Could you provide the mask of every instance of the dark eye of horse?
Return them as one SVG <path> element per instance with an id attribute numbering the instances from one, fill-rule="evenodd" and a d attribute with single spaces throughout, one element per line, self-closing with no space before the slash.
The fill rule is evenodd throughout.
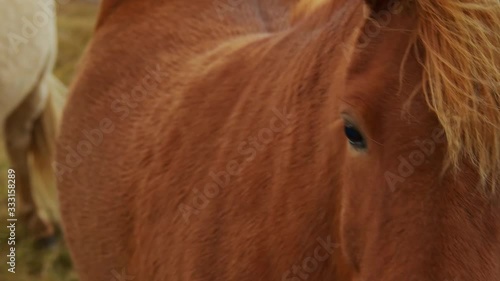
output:
<path id="1" fill-rule="evenodd" d="M 346 124 L 344 127 L 344 131 L 347 138 L 349 142 L 352 147 L 359 150 L 364 149 L 366 149 L 366 145 L 365 140 L 363 136 L 358 130 L 357 128 L 350 124 Z"/>

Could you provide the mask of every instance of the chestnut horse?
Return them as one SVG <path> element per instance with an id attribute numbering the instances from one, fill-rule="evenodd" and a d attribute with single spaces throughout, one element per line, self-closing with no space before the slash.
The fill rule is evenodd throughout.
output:
<path id="1" fill-rule="evenodd" d="M 103 0 L 96 32 L 66 106 L 56 160 L 64 228 L 75 264 L 82 281 L 133 280 L 235 280 L 442 281 L 500 281 L 500 198 L 498 190 L 500 161 L 500 6 L 498 0 L 408 0 L 394 1 L 330 0 L 295 3 L 291 1 L 177 0 Z"/>
<path id="2" fill-rule="evenodd" d="M 1 2 L 0 17 L 0 123 L 2 130 L 0 134 L 5 142 L 5 148 L 14 174 L 8 184 L 10 194 L 17 193 L 17 215 L 20 224 L 25 224 L 30 234 L 41 241 L 52 238 L 54 234 L 54 224 L 49 220 L 58 218 L 57 214 L 54 173 L 53 169 L 55 136 L 58 123 L 58 112 L 62 107 L 61 94 L 66 91 L 65 87 L 52 73 L 57 54 L 57 38 L 55 4 L 55 0 L 38 1 L 10 0 Z M 15 203 L 10 196 L 8 203 Z"/>

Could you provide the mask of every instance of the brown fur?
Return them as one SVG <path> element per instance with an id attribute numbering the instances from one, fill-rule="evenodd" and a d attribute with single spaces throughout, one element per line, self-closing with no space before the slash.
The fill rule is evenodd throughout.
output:
<path id="1" fill-rule="evenodd" d="M 419 18 L 421 11 L 405 1 L 400 12 L 393 13 L 387 23 L 377 16 L 384 11 L 387 1 L 365 3 L 357 0 L 326 2 L 293 17 L 294 26 L 276 24 L 295 3 L 284 1 L 176 1 L 131 0 L 118 3 L 96 32 L 66 107 L 57 158 L 61 207 L 68 244 L 82 281 L 109 280 L 124 272 L 138 280 L 312 280 L 400 281 L 474 280 L 493 281 L 500 280 L 500 197 L 477 188 L 484 176 L 478 163 L 465 156 L 455 163 L 459 170 L 441 172 L 454 149 L 444 137 L 451 137 L 440 111 L 446 105 L 429 107 L 442 92 L 420 90 L 427 74 L 452 75 L 423 67 L 434 56 L 426 53 L 422 26 Z M 367 151 L 357 151 L 350 147 L 343 134 L 344 118 L 356 124 L 367 140 Z M 410 172 L 400 173 L 402 160 L 413 159 L 419 149 L 416 139 L 434 147 L 421 164 L 411 164 Z M 314 252 L 327 237 L 334 243 L 326 260 L 318 261 Z M 498 133 L 482 136 L 498 144 Z M 308 265 L 316 258 L 317 266 L 312 270 L 299 269 Z M 379 33 L 365 36 L 374 27 Z M 498 111 L 490 111 L 492 119 L 499 115 Z"/>

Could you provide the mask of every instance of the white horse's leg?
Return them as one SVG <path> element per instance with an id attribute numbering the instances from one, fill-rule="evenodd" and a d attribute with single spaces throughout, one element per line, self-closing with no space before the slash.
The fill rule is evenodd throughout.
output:
<path id="1" fill-rule="evenodd" d="M 38 208 L 32 194 L 32 180 L 30 174 L 29 153 L 33 140 L 33 129 L 35 121 L 39 118 L 47 101 L 47 88 L 44 83 L 39 83 L 18 107 L 7 117 L 5 125 L 5 136 L 7 152 L 13 168 L 16 172 L 16 184 L 20 199 L 20 218 L 25 219 L 28 226 L 28 231 L 34 234 L 38 240 L 52 237 L 54 234 L 54 228 L 51 223 L 44 221 L 40 216 L 38 212 Z"/>

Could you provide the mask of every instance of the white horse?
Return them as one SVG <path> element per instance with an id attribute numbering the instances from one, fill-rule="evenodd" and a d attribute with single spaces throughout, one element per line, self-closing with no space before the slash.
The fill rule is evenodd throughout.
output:
<path id="1" fill-rule="evenodd" d="M 52 74 L 57 52 L 57 40 L 55 6 L 55 0 L 0 0 L 0 122 L 6 150 L 12 168 L 15 172 L 15 180 L 18 208 L 16 215 L 20 218 L 19 223 L 26 223 L 28 231 L 38 239 L 51 238 L 54 234 L 54 226 L 50 219 L 41 213 L 40 200 L 34 200 L 35 189 L 39 190 L 41 186 L 55 190 L 55 181 L 52 165 L 54 141 L 57 127 L 58 114 L 54 104 L 55 93 L 59 94 L 66 89 Z M 34 179 L 40 179 L 39 183 Z"/>

